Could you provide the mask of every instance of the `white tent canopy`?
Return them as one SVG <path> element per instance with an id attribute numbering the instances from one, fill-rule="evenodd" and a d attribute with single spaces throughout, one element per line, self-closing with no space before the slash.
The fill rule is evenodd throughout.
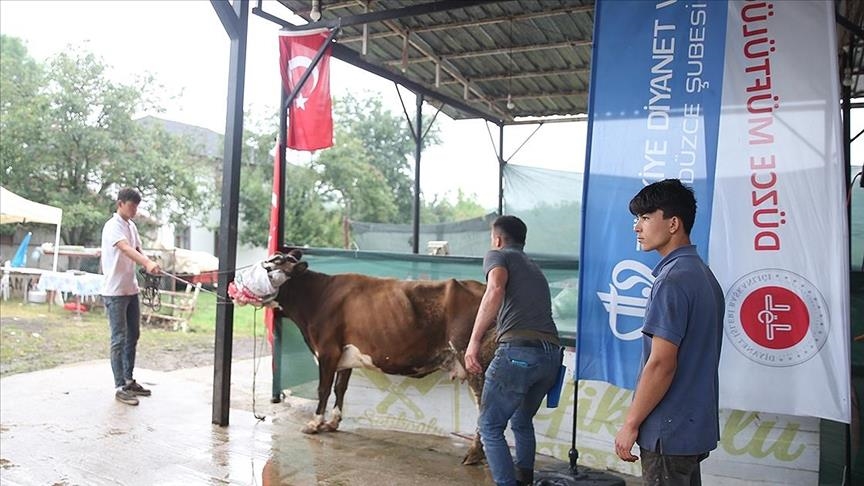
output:
<path id="1" fill-rule="evenodd" d="M 20 196 L 0 186 L 0 224 L 13 223 L 31 223 L 29 222 L 52 224 L 56 224 L 55 248 L 59 247 L 62 216 L 62 209 L 48 205 L 35 202 Z M 57 252 L 55 252 L 53 263 L 53 271 L 57 272 Z"/>

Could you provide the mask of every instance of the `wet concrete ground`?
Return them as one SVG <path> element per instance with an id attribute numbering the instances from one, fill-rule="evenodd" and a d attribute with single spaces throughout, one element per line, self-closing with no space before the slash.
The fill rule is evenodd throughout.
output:
<path id="1" fill-rule="evenodd" d="M 138 369 L 135 378 L 154 392 L 152 397 L 143 397 L 136 408 L 114 401 L 110 366 L 107 359 L 7 377 L 0 380 L 0 480 L 5 485 L 321 485 L 338 486 L 371 485 L 401 486 L 416 485 L 493 485 L 486 467 L 460 465 L 469 441 L 457 436 L 445 437 L 346 427 L 340 432 L 309 436 L 298 431 L 311 415 L 315 405 L 309 400 L 288 397 L 284 403 L 270 404 L 269 361 L 264 360 L 256 373 L 254 360 L 233 362 L 230 426 L 211 425 L 212 367 L 163 372 Z M 567 467 L 562 461 L 540 456 L 537 463 L 538 479 L 544 484 L 624 485 L 622 477 L 596 474 L 577 482 L 565 474 Z M 627 478 L 627 484 L 639 484 L 638 479 Z"/>

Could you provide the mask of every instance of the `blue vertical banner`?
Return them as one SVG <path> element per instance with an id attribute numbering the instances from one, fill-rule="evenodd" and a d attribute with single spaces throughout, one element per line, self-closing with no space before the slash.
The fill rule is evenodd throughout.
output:
<path id="1" fill-rule="evenodd" d="M 640 1 L 598 0 L 596 6 L 591 88 L 589 104 L 589 134 L 584 191 L 577 359 L 577 379 L 605 381 L 620 387 L 634 389 L 640 367 L 642 321 L 653 278 L 651 271 L 659 259 L 655 253 L 640 252 L 633 231 L 633 218 L 628 209 L 629 200 L 646 185 L 667 178 L 677 178 L 694 189 L 699 207 L 691 237 L 703 258 L 707 259 L 723 78 L 727 12 L 727 1 Z"/>

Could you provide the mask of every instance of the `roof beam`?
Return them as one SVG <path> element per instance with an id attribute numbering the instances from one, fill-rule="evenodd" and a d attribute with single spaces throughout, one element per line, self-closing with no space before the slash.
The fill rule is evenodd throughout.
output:
<path id="1" fill-rule="evenodd" d="M 416 28 L 411 29 L 412 33 L 421 33 L 438 31 L 464 27 L 473 27 L 492 24 L 536 19 L 560 15 L 568 15 L 576 13 L 586 13 L 594 11 L 594 5 L 585 5 L 577 7 L 568 6 L 546 9 L 538 11 L 506 16 L 499 16 L 480 19 L 474 19 L 457 22 L 439 24 Z M 376 39 L 390 37 L 397 35 L 395 32 L 381 32 L 369 35 L 369 39 Z M 341 38 L 339 42 L 346 43 L 359 42 L 363 40 L 362 36 L 353 36 Z"/>
<path id="2" fill-rule="evenodd" d="M 341 16 L 334 19 L 321 20 L 317 22 L 311 22 L 305 25 L 293 25 L 285 28 L 292 30 L 306 30 L 324 27 L 332 28 L 340 26 L 344 27 L 372 23 L 445 11 L 465 8 L 488 3 L 496 3 L 502 0 L 461 0 L 459 1 L 431 1 L 427 3 L 415 4 L 400 8 L 370 12 L 357 15 Z M 308 14 L 305 10 L 306 6 L 299 2 L 290 0 L 282 0 L 281 3 L 305 19 L 309 20 Z"/>
<path id="3" fill-rule="evenodd" d="M 515 53 L 534 52 L 542 50 L 566 48 L 567 47 L 589 47 L 593 44 L 591 40 L 578 40 L 576 41 L 568 41 L 545 44 L 538 44 L 527 46 L 520 46 L 509 48 L 499 48 L 483 50 L 476 50 L 461 52 L 455 52 L 447 54 L 440 54 L 440 60 L 466 59 L 486 56 L 503 55 L 509 55 Z M 408 64 L 413 63 L 429 62 L 434 60 L 427 57 L 414 57 L 407 60 Z M 382 61 L 386 64 L 391 65 L 403 64 L 403 59 Z"/>
<path id="4" fill-rule="evenodd" d="M 494 116 L 492 112 L 486 112 L 478 109 L 462 101 L 447 95 L 432 90 L 419 83 L 394 73 L 383 67 L 369 62 L 363 59 L 361 54 L 339 43 L 335 43 L 332 47 L 332 55 L 336 58 L 389 80 L 396 82 L 417 93 L 421 93 L 428 97 L 464 112 L 474 117 L 485 119 L 493 123 L 499 124 L 508 117 Z M 276 16 L 263 11 L 260 7 L 253 7 L 252 13 L 288 29 L 297 26 Z M 491 106 L 488 102 L 483 104 Z"/>
<path id="5" fill-rule="evenodd" d="M 496 112 L 504 119 L 509 118 L 508 114 L 502 111 L 497 107 L 491 104 L 491 99 L 480 89 L 469 81 L 457 68 L 447 61 L 438 57 L 430 46 L 416 35 L 412 36 L 410 31 L 402 31 L 396 23 L 392 21 L 384 21 L 383 23 L 389 28 L 400 35 L 409 45 L 421 53 L 425 55 L 427 59 L 433 60 L 444 71 L 464 86 L 467 100 L 467 92 L 472 92 L 482 100 L 488 103 L 489 109 Z"/>
<path id="6" fill-rule="evenodd" d="M 419 83 L 398 75 L 378 65 L 373 64 L 363 59 L 359 53 L 339 43 L 333 45 L 333 56 L 343 61 L 400 84 L 416 93 L 421 93 L 428 97 L 457 109 L 475 117 L 484 119 L 497 124 L 505 119 L 480 110 L 461 100 L 429 89 Z"/>
<path id="7" fill-rule="evenodd" d="M 239 30 L 238 23 L 240 22 L 238 17 L 234 10 L 233 6 L 227 1 L 223 0 L 211 0 L 211 4 L 215 11 L 230 39 L 235 39 L 239 37 Z"/>
<path id="8" fill-rule="evenodd" d="M 567 91 L 549 91 L 520 94 L 511 94 L 507 96 L 493 98 L 493 101 L 497 102 L 511 100 L 529 100 L 558 97 L 565 97 L 588 96 L 588 90 L 569 90 Z"/>
<path id="9" fill-rule="evenodd" d="M 553 76 L 585 75 L 590 74 L 590 68 L 578 68 L 576 69 L 568 69 L 524 72 L 522 73 L 502 73 L 485 76 L 469 77 L 468 80 L 472 83 L 477 83 L 516 79 L 522 79 L 539 78 Z M 445 81 L 441 81 L 442 85 L 456 84 L 460 81 L 449 79 Z"/>

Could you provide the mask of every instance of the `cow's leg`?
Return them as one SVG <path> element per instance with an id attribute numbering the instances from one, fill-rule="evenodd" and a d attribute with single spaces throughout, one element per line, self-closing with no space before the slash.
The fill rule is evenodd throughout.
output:
<path id="1" fill-rule="evenodd" d="M 336 364 L 338 361 L 338 353 L 335 359 L 326 357 L 322 354 L 319 358 L 319 372 L 318 403 L 315 415 L 301 430 L 303 433 L 314 434 L 323 430 L 324 424 L 324 417 L 334 379 Z"/>
<path id="2" fill-rule="evenodd" d="M 330 432 L 337 430 L 341 421 L 345 394 L 352 371 L 352 368 L 340 370 L 336 373 L 336 377 L 334 389 L 335 395 L 335 405 L 331 415 L 331 419 L 323 425 L 321 430 Z"/>
<path id="3" fill-rule="evenodd" d="M 470 446 L 462 462 L 463 465 L 476 465 L 481 463 L 486 458 L 480 438 L 479 425 L 475 429 L 475 434 Z M 468 385 L 476 404 L 479 408 L 485 378 L 483 374 L 476 375 L 472 374 L 467 378 Z"/>

